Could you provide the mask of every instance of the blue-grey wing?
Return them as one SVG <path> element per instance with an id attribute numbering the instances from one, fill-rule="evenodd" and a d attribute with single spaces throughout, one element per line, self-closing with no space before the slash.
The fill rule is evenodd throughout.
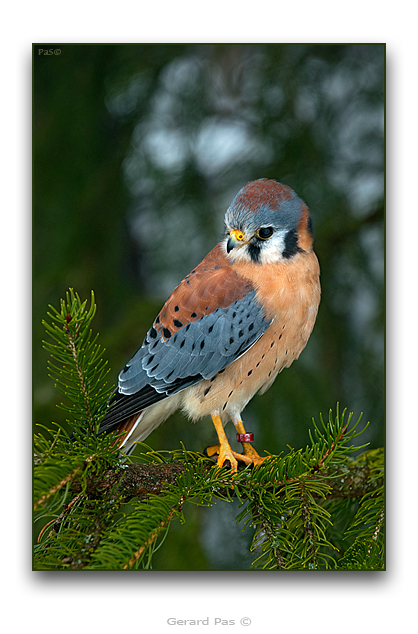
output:
<path id="1" fill-rule="evenodd" d="M 225 308 L 218 308 L 210 314 L 206 314 L 196 321 L 191 321 L 179 329 L 171 336 L 165 337 L 163 327 L 158 330 L 154 326 L 149 330 L 141 347 L 120 373 L 118 390 L 121 394 L 132 395 L 150 386 L 159 394 L 169 395 L 203 379 L 210 379 L 247 351 L 263 334 L 271 323 L 264 315 L 264 311 L 256 299 L 256 292 L 252 290 Z"/>

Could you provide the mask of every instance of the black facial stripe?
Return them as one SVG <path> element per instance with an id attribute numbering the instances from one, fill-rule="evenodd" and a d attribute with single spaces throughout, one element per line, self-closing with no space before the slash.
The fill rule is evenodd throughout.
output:
<path id="1" fill-rule="evenodd" d="M 260 261 L 260 254 L 261 248 L 258 243 L 259 242 L 253 242 L 249 244 L 248 248 L 248 252 L 252 261 L 252 262 L 259 263 Z"/>
<path id="2" fill-rule="evenodd" d="M 282 254 L 284 258 L 288 259 L 295 255 L 298 252 L 304 251 L 298 245 L 298 237 L 297 233 L 295 229 L 291 229 L 286 233 L 285 240 L 285 248 Z"/>
<path id="3" fill-rule="evenodd" d="M 309 216 L 307 226 L 309 232 L 313 237 L 313 224 L 311 216 Z"/>

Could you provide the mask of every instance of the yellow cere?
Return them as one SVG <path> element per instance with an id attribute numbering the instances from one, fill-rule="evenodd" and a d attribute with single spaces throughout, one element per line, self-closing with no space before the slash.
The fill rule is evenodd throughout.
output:
<path id="1" fill-rule="evenodd" d="M 236 238 L 237 240 L 241 241 L 244 239 L 244 235 L 242 231 L 236 229 L 232 229 L 230 233 L 230 236 L 232 236 Z"/>

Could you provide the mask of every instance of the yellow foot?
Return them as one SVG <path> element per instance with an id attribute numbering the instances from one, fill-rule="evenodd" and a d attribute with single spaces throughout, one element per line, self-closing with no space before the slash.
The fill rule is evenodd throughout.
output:
<path id="1" fill-rule="evenodd" d="M 233 472 L 237 472 L 238 461 L 243 461 L 246 465 L 253 464 L 261 464 L 264 459 L 260 457 L 249 442 L 243 442 L 243 453 L 234 452 L 230 446 L 224 430 L 222 421 L 218 413 L 213 413 L 212 418 L 218 437 L 219 445 L 211 446 L 206 449 L 206 454 L 210 457 L 218 455 L 217 463 L 221 468 L 227 460 L 229 461 Z M 234 422 L 239 433 L 245 433 L 243 425 L 241 421 Z"/>
<path id="2" fill-rule="evenodd" d="M 218 455 L 217 465 L 222 467 L 227 459 L 230 461 L 232 470 L 236 472 L 237 470 L 237 465 L 239 461 L 243 462 L 247 465 L 254 463 L 255 464 L 260 464 L 265 459 L 261 457 L 253 449 L 253 455 L 247 455 L 244 453 L 239 453 L 232 450 L 232 448 L 224 446 L 222 451 L 221 449 L 221 445 L 213 445 L 206 448 L 204 452 L 209 458 Z M 233 464 L 237 464 L 234 468 Z"/>
<path id="3" fill-rule="evenodd" d="M 243 455 L 251 461 L 249 462 L 257 465 L 263 464 L 261 463 L 267 458 L 265 457 L 261 457 L 252 446 L 249 442 L 244 442 L 242 443 L 243 447 Z"/>

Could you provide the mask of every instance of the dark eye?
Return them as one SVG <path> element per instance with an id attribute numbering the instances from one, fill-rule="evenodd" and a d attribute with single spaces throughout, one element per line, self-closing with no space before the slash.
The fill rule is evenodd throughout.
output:
<path id="1" fill-rule="evenodd" d="M 260 239 L 265 240 L 272 236 L 273 232 L 273 228 L 271 227 L 262 227 L 264 228 L 260 228 L 257 234 L 257 235 Z"/>

